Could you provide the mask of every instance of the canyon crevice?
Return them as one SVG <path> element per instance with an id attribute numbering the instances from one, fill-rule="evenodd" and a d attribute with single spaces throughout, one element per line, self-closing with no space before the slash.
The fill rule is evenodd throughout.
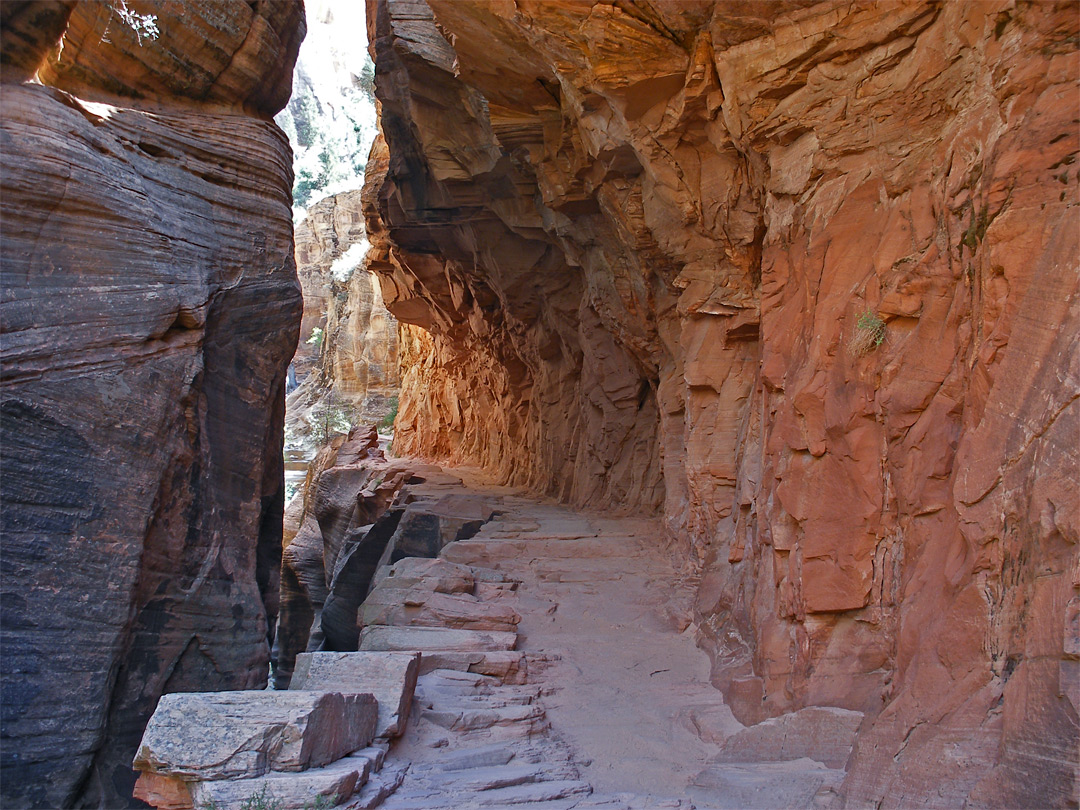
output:
<path id="1" fill-rule="evenodd" d="M 305 28 L 301 4 L 228 2 L 155 5 L 156 37 L 124 23 L 113 4 L 90 2 L 6 2 L 1 5 L 3 31 L 2 157 L 3 399 L 3 804 L 11 807 L 128 806 L 135 779 L 131 761 L 144 728 L 162 693 L 252 687 L 265 685 L 277 603 L 284 500 L 282 437 L 286 367 L 296 344 L 302 303 L 293 260 L 290 145 L 270 118 L 289 98 L 292 67 Z"/>
<path id="2" fill-rule="evenodd" d="M 1076 806 L 1077 752 L 1078 460 L 1078 239 L 1077 16 L 1067 3 L 845 3 L 470 2 L 377 0 L 368 7 L 382 130 L 369 164 L 365 196 L 372 259 L 389 311 L 402 322 L 402 391 L 394 451 L 446 463 L 479 465 L 501 479 L 583 506 L 661 514 L 697 591 L 695 621 L 714 662 L 712 678 L 740 720 L 750 723 L 812 705 L 867 712 L 843 790 L 859 806 Z"/>

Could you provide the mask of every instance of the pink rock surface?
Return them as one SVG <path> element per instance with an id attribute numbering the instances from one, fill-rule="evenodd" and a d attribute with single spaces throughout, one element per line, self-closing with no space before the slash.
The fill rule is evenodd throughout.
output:
<path id="1" fill-rule="evenodd" d="M 368 6 L 384 141 L 375 145 L 365 193 L 368 227 L 387 306 L 402 322 L 403 395 L 395 448 L 432 459 L 483 466 L 500 477 L 587 506 L 660 511 L 700 584 L 695 619 L 732 709 L 747 724 L 807 706 L 835 706 L 870 714 L 843 790 L 850 800 L 888 807 L 1032 802 L 1055 807 L 1075 798 L 1078 739 L 1066 616 L 1077 589 L 1078 308 L 1077 16 L 1066 4 L 607 3 L 377 0 Z"/>

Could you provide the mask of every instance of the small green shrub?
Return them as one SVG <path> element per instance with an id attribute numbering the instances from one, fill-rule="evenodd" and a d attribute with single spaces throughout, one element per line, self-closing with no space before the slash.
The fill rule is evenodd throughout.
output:
<path id="1" fill-rule="evenodd" d="M 284 806 L 282 800 L 272 796 L 265 785 L 261 792 L 253 794 L 239 804 L 239 810 L 283 810 Z M 305 802 L 303 806 L 304 810 L 329 810 L 337 804 L 337 797 L 330 797 L 323 795 L 316 795 L 313 800 Z M 199 810 L 223 810 L 216 802 L 208 801 L 199 806 Z"/>
<path id="2" fill-rule="evenodd" d="M 886 326 L 883 320 L 872 310 L 867 309 L 859 318 L 853 333 L 848 342 L 848 351 L 854 357 L 861 357 L 872 351 L 883 343 L 886 337 Z"/>
<path id="3" fill-rule="evenodd" d="M 399 401 L 397 396 L 390 398 L 389 405 L 391 406 L 389 411 L 378 424 L 378 429 L 384 431 L 392 431 L 399 408 Z"/>
<path id="4" fill-rule="evenodd" d="M 349 433 L 353 426 L 353 413 L 350 404 L 343 400 L 335 391 L 331 390 L 323 397 L 311 411 L 310 421 L 312 432 L 312 437 L 318 447 L 326 444 L 337 435 Z"/>

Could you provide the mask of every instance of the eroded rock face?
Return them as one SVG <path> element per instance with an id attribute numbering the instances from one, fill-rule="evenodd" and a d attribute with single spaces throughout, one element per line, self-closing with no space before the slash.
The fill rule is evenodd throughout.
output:
<path id="1" fill-rule="evenodd" d="M 715 655 L 714 680 L 744 723 L 815 704 L 869 713 L 843 790 L 852 803 L 922 805 L 1065 804 L 1076 800 L 1078 521 L 1075 497 L 1080 382 L 1076 91 L 1078 19 L 1067 4 L 587 3 L 379 0 L 368 4 L 384 139 L 374 149 L 365 194 L 369 232 L 388 310 L 403 322 L 403 390 L 396 448 L 445 461 L 476 464 L 579 504 L 662 511 L 700 579 L 696 616 L 703 642 Z"/>
<path id="2" fill-rule="evenodd" d="M 300 342 L 292 362 L 300 387 L 290 395 L 288 426 L 294 434 L 319 433 L 317 423 L 329 391 L 335 402 L 349 409 L 354 421 L 379 421 L 390 409 L 390 401 L 399 389 L 398 323 L 383 304 L 380 286 L 363 261 L 367 248 L 360 190 L 330 196 L 312 206 L 296 230 L 297 273 L 303 289 L 304 311 Z"/>
<path id="3" fill-rule="evenodd" d="M 136 778 L 130 764 L 144 726 L 163 692 L 256 688 L 265 684 L 276 604 L 283 503 L 282 440 L 285 370 L 295 345 L 301 306 L 292 253 L 290 150 L 270 116 L 288 99 L 291 69 L 304 28 L 301 5 L 231 1 L 130 7 L 156 15 L 160 37 L 139 39 L 107 3 L 3 3 L 2 159 L 3 373 L 3 804 L 10 807 L 125 806 Z M 41 83 L 21 83 L 36 73 Z"/>

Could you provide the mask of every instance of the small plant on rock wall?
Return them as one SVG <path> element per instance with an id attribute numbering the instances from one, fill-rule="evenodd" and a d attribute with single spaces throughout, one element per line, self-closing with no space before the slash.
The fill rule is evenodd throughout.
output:
<path id="1" fill-rule="evenodd" d="M 285 805 L 281 800 L 269 794 L 268 789 L 264 786 L 261 792 L 254 793 L 240 803 L 238 810 L 284 810 Z M 323 795 L 317 795 L 310 801 L 304 803 L 303 810 L 327 810 L 337 804 L 338 797 L 330 797 Z M 206 801 L 199 806 L 199 810 L 225 810 L 216 801 Z"/>
<path id="2" fill-rule="evenodd" d="M 867 309 L 859 318 L 851 337 L 848 342 L 847 347 L 849 354 L 854 357 L 861 357 L 869 353 L 882 344 L 886 337 L 886 326 L 883 320 L 872 310 Z"/>
<path id="3" fill-rule="evenodd" d="M 390 398 L 389 403 L 390 410 L 388 412 L 378 424 L 378 429 L 385 432 L 388 431 L 392 432 L 399 408 L 399 401 L 397 396 Z"/>
<path id="4" fill-rule="evenodd" d="M 140 14 L 128 8 L 125 0 L 119 0 L 118 4 L 111 6 L 111 11 L 127 26 L 135 33 L 139 46 L 143 46 L 143 39 L 156 40 L 160 33 L 157 23 L 158 18 L 156 14 Z M 102 41 L 108 41 L 108 24 L 102 36 Z"/>
<path id="5" fill-rule="evenodd" d="M 310 420 L 313 438 L 317 446 L 325 445 L 333 438 L 338 435 L 347 434 L 353 427 L 351 407 L 338 396 L 332 389 L 324 396 L 312 410 Z"/>

